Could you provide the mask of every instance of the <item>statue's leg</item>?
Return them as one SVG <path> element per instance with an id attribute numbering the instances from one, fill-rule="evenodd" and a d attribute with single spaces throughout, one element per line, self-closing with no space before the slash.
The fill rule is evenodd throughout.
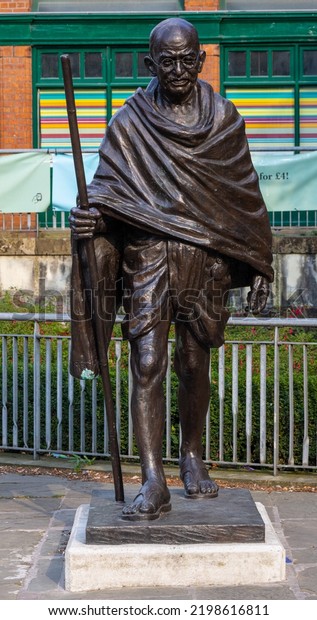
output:
<path id="1" fill-rule="evenodd" d="M 165 419 L 165 403 L 163 387 L 167 364 L 167 345 L 169 326 L 169 321 L 162 321 L 147 334 L 131 341 L 131 367 L 133 382 L 131 409 L 135 435 L 141 463 L 142 477 L 142 487 L 132 503 L 124 508 L 122 512 L 123 518 L 132 520 L 141 519 L 155 519 L 163 512 L 169 511 L 171 508 L 169 491 L 167 487 L 162 458 L 162 447 Z"/>
<path id="2" fill-rule="evenodd" d="M 203 448 L 202 441 L 210 395 L 209 365 L 210 361 L 210 351 L 199 343 L 191 333 L 185 323 L 178 323 L 176 327 L 176 340 L 175 367 L 179 380 L 179 414 L 182 433 L 182 438 L 180 462 L 180 475 L 184 485 L 186 498 L 210 498 L 218 495 L 218 486 L 209 476 L 205 465 L 202 459 Z"/>

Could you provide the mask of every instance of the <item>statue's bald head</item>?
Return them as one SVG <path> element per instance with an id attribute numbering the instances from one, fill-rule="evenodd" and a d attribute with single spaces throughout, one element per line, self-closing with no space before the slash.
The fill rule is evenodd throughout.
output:
<path id="1" fill-rule="evenodd" d="M 199 40 L 197 31 L 194 26 L 184 19 L 180 18 L 169 18 L 161 22 L 151 31 L 149 45 L 151 54 L 154 58 L 157 52 L 168 45 L 171 40 L 174 44 L 179 42 L 180 47 L 188 44 L 195 50 L 199 51 Z"/>
<path id="2" fill-rule="evenodd" d="M 198 76 L 202 69 L 206 55 L 205 51 L 200 49 L 198 34 L 194 26 L 186 20 L 179 18 L 169 18 L 159 23 L 152 31 L 150 37 L 150 55 L 145 57 L 144 61 L 151 75 L 157 78 L 160 91 L 163 95 L 166 101 L 177 103 L 188 101 L 194 91 Z"/>

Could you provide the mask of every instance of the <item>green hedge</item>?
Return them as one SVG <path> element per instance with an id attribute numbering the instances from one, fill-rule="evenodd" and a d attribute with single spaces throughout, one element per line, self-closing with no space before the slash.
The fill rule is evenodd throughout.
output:
<path id="1" fill-rule="evenodd" d="M 266 463 L 273 464 L 274 404 L 274 372 L 273 368 L 274 350 L 271 334 L 264 330 L 254 332 L 231 328 L 227 335 L 237 342 L 239 357 L 238 363 L 239 373 L 238 395 L 237 460 L 243 464 L 247 459 L 247 445 L 245 425 L 246 391 L 246 350 L 241 338 L 253 343 L 252 410 L 251 463 L 260 463 L 260 365 L 259 346 L 255 338 L 265 339 L 271 343 L 267 348 L 266 413 Z M 289 456 L 289 388 L 287 339 L 292 338 L 293 342 L 311 341 L 308 349 L 308 399 L 310 448 L 309 453 L 309 465 L 316 465 L 317 456 L 316 451 L 317 421 L 316 411 L 317 393 L 317 359 L 314 341 L 315 334 L 312 330 L 295 332 L 281 329 L 279 397 L 280 420 L 279 425 L 279 464 L 287 464 Z M 58 422 L 57 381 L 57 352 L 56 339 L 52 338 L 51 389 L 51 443 L 47 447 L 45 422 L 46 394 L 45 342 L 41 342 L 41 449 L 53 452 L 57 449 Z M 294 409 L 294 454 L 295 464 L 301 464 L 304 433 L 303 380 L 303 348 L 294 344 L 293 377 Z M 225 355 L 224 447 L 224 461 L 233 462 L 232 375 L 231 345 L 226 343 Z M 213 350 L 211 368 L 210 437 L 209 437 L 211 460 L 219 461 L 219 423 L 218 370 L 218 354 Z M 127 344 L 123 342 L 121 362 L 121 454 L 128 454 L 128 395 Z M 63 341 L 63 387 L 61 407 L 63 417 L 62 428 L 62 451 L 69 452 L 68 414 L 69 410 L 68 391 L 68 341 L 65 337 Z M 177 409 L 177 379 L 172 371 L 171 384 L 171 436 L 172 458 L 178 459 L 179 445 L 179 425 Z M 73 418 L 74 452 L 81 452 L 82 443 L 80 411 L 81 389 L 80 381 L 74 380 Z M 13 398 L 12 382 L 13 378 L 12 339 L 8 337 L 8 359 L 7 363 L 8 385 L 8 445 L 12 447 L 14 423 L 12 418 Z M 92 382 L 86 382 L 85 395 L 84 451 L 91 453 L 93 427 L 91 418 Z M 18 446 L 23 448 L 23 392 L 22 339 L 19 339 L 18 388 Z M 29 401 L 28 409 L 29 447 L 33 447 L 33 347 L 29 344 L 28 379 Z M 101 384 L 97 379 L 97 453 L 104 454 L 104 413 Z M 112 343 L 109 355 L 112 386 L 115 391 L 115 370 L 114 347 Z M 0 386 L 2 391 L 2 376 Z"/>

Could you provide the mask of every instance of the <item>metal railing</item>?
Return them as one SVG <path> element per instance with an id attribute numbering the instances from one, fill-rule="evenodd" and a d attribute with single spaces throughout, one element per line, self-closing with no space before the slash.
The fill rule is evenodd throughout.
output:
<path id="1" fill-rule="evenodd" d="M 218 350 L 212 350 L 210 367 L 211 389 L 210 403 L 206 417 L 206 428 L 204 440 L 204 458 L 207 463 L 235 466 L 263 467 L 272 469 L 274 474 L 284 468 L 317 470 L 317 319 L 277 319 L 231 318 L 228 324 L 225 345 Z M 2 367 L 0 379 L 0 390 L 2 405 L 1 430 L 1 450 L 31 452 L 36 459 L 39 455 L 50 453 L 93 456 L 108 456 L 108 437 L 102 392 L 99 380 L 87 381 L 74 379 L 68 372 L 70 338 L 67 332 L 69 319 L 68 315 L 30 315 L 1 313 L 0 319 Z M 128 344 L 117 334 L 112 340 L 109 352 L 109 359 L 121 455 L 125 459 L 137 459 L 130 408 L 131 381 Z M 174 341 L 171 336 L 168 345 L 168 367 L 165 384 L 166 412 L 166 424 L 163 456 L 166 462 L 177 462 L 181 432 L 178 423 L 176 396 L 176 379 L 172 366 Z M 9 329 L 13 321 L 16 333 Z"/>

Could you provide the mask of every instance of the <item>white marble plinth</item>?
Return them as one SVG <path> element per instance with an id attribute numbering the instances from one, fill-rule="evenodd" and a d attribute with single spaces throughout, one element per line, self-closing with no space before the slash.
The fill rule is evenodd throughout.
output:
<path id="1" fill-rule="evenodd" d="M 72 592 L 91 591 L 108 588 L 165 586 L 169 587 L 202 586 L 225 586 L 246 585 L 277 582 L 285 579 L 285 551 L 274 530 L 263 504 L 255 503 L 265 524 L 265 542 L 253 543 L 233 543 L 166 545 L 160 544 L 88 545 L 84 542 L 89 509 L 89 505 L 83 505 L 78 508 L 65 556 L 65 590 Z"/>

